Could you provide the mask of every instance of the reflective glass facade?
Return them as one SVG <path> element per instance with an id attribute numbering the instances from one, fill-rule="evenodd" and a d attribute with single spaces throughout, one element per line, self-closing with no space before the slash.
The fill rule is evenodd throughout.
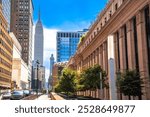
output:
<path id="1" fill-rule="evenodd" d="M 8 24 L 8 32 L 10 29 L 10 9 L 11 5 L 10 0 L 1 0 L 2 2 L 2 10 L 4 17 L 6 20 Z"/>
<path id="2" fill-rule="evenodd" d="M 74 55 L 76 51 L 78 43 L 80 38 L 87 30 L 83 30 L 85 31 L 75 32 L 57 32 L 57 62 L 61 62 L 68 61 L 70 57 Z"/>

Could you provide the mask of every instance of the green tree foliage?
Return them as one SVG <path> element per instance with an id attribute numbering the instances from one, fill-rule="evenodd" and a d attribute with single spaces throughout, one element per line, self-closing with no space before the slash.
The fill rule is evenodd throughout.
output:
<path id="1" fill-rule="evenodd" d="M 74 93 L 76 90 L 76 81 L 75 83 L 76 73 L 75 72 L 69 69 L 64 69 L 62 73 L 62 75 L 58 85 L 55 87 L 55 91 L 58 92 L 63 92 L 67 94 L 68 95 L 70 93 Z"/>
<path id="2" fill-rule="evenodd" d="M 101 81 L 103 85 L 102 86 L 103 88 L 106 87 L 105 81 L 106 79 L 106 71 L 105 73 L 99 65 L 95 65 L 95 66 L 89 68 L 83 71 L 80 76 L 81 77 L 78 82 L 78 90 L 92 90 L 99 89 L 100 87 L 100 83 Z M 100 79 L 100 71 L 102 74 L 102 78 L 100 82 Z"/>
<path id="3" fill-rule="evenodd" d="M 128 70 L 125 72 L 120 74 L 117 80 L 117 84 L 120 90 L 124 95 L 129 97 L 130 100 L 132 95 L 133 97 L 138 96 L 140 100 L 141 98 L 142 93 L 141 91 L 142 87 L 141 84 L 143 83 L 141 79 L 140 78 L 140 74 L 134 70 L 130 71 Z"/>

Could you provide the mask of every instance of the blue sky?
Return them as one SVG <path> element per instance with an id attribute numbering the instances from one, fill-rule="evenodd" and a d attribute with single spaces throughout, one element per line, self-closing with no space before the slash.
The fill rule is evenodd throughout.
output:
<path id="1" fill-rule="evenodd" d="M 33 15 L 34 26 L 34 28 L 37 21 L 38 17 L 39 6 L 40 7 L 41 15 L 41 19 L 43 24 L 44 30 L 44 64 L 46 68 L 46 79 L 48 78 L 49 74 L 49 58 L 51 54 L 54 54 L 55 59 L 56 57 L 56 32 L 61 30 L 62 31 L 78 31 L 89 27 L 101 10 L 105 7 L 107 0 L 33 0 L 34 8 L 34 17 Z"/>
<path id="2" fill-rule="evenodd" d="M 41 18 L 44 25 L 45 26 L 49 28 L 58 28 L 62 30 L 66 30 L 64 26 L 63 28 L 63 25 L 69 22 L 70 23 L 74 22 L 77 26 L 79 22 L 89 22 L 89 23 L 95 19 L 97 15 L 100 11 L 100 10 L 104 8 L 105 5 L 107 0 L 33 0 L 34 6 L 34 21 L 36 21 L 38 17 L 38 11 L 40 6 L 41 12 Z M 86 28 L 89 26 L 85 27 Z"/>

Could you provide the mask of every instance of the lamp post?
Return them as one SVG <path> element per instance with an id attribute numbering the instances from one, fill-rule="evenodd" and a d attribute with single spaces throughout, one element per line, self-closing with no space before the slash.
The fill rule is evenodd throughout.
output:
<path id="1" fill-rule="evenodd" d="M 102 97 L 102 72 L 100 72 L 100 97 Z"/>
<path id="2" fill-rule="evenodd" d="M 39 61 L 38 60 L 36 61 L 37 65 L 37 89 L 36 91 L 37 95 L 37 99 L 38 97 L 38 75 L 39 65 Z"/>

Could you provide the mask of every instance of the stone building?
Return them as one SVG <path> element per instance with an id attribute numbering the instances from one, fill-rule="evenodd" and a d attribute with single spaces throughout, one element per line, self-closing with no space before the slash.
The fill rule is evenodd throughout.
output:
<path id="1" fill-rule="evenodd" d="M 108 81 L 110 89 L 104 89 L 103 94 L 104 92 L 102 99 L 128 99 L 128 97 L 119 94 L 119 92 L 116 87 L 116 74 L 118 71 L 122 72 L 126 70 L 138 70 L 144 82 L 142 90 L 143 94 L 142 99 L 150 99 L 150 42 L 150 0 L 109 0 L 109 1 L 104 10 L 98 15 L 96 20 L 89 30 L 83 41 L 79 45 L 76 54 L 69 60 L 68 66 L 73 68 L 80 72 L 84 69 L 94 65 L 95 64 L 99 64 L 107 73 Z"/>
<path id="2" fill-rule="evenodd" d="M 52 87 L 52 89 L 53 91 L 55 87 L 58 83 L 59 82 L 62 71 L 66 66 L 67 64 L 67 62 L 58 62 L 53 65 L 52 74 L 52 79 L 50 83 Z"/>
<path id="3" fill-rule="evenodd" d="M 13 55 L 12 70 L 12 80 L 11 78 L 12 84 L 12 89 L 27 89 L 28 87 L 28 67 L 26 63 L 25 63 L 21 57 L 22 48 L 20 44 L 13 33 L 12 32 L 9 34 L 13 41 Z"/>

